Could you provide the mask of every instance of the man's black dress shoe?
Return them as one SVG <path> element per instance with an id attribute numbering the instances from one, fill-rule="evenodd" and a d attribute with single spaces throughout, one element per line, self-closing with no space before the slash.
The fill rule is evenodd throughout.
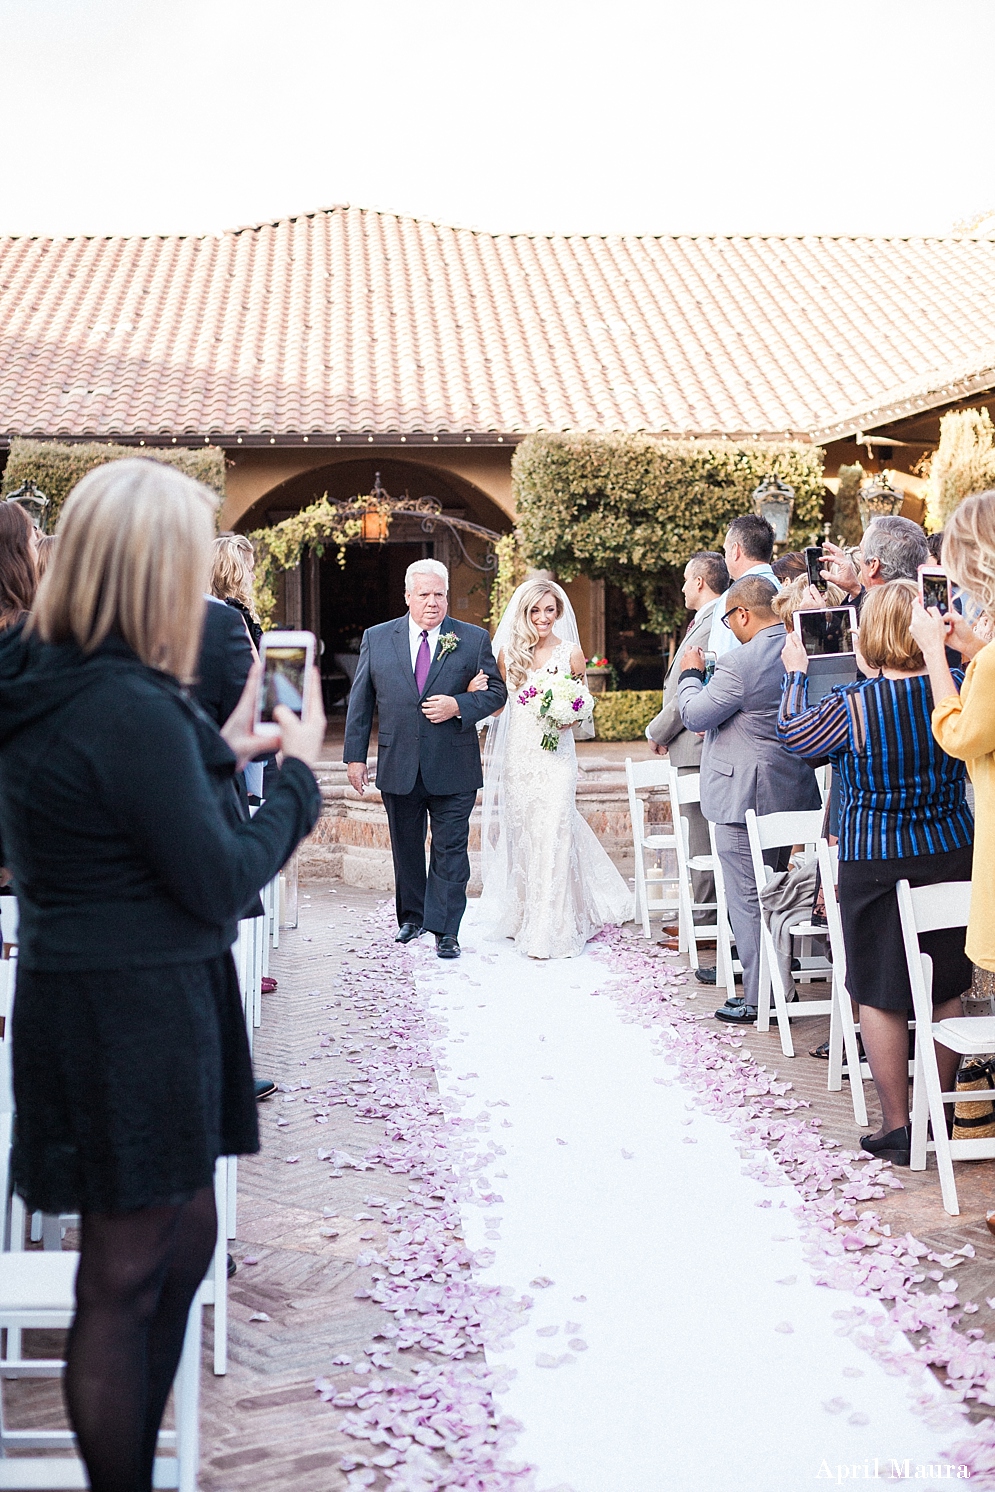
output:
<path id="1" fill-rule="evenodd" d="M 723 1022 L 742 1025 L 753 1024 L 757 1017 L 757 1008 L 747 1005 L 740 999 L 727 1001 L 724 1006 L 714 1012 L 715 1018 Z"/>
<path id="2" fill-rule="evenodd" d="M 395 938 L 396 943 L 405 944 L 415 939 L 421 935 L 424 930 L 419 924 L 415 922 L 408 921 L 401 924 Z"/>
<path id="3" fill-rule="evenodd" d="M 237 1265 L 235 1260 L 229 1252 L 227 1255 L 227 1278 L 230 1279 L 237 1273 Z"/>
<path id="4" fill-rule="evenodd" d="M 254 1084 L 256 1101 L 259 1101 L 271 1097 L 277 1090 L 277 1084 L 271 1080 L 256 1080 Z"/>
<path id="5" fill-rule="evenodd" d="M 436 934 L 436 949 L 438 957 L 448 959 L 458 958 L 461 954 L 461 950 L 456 935 L 442 935 Z"/>
<path id="6" fill-rule="evenodd" d="M 709 986 L 715 986 L 716 982 L 716 971 L 715 967 L 699 966 L 695 971 L 695 978 L 698 983 Z"/>
<path id="7" fill-rule="evenodd" d="M 877 1138 L 869 1136 L 862 1137 L 860 1143 L 863 1150 L 881 1159 L 890 1161 L 893 1165 L 905 1167 L 910 1166 L 911 1138 L 911 1126 L 903 1126 Z"/>

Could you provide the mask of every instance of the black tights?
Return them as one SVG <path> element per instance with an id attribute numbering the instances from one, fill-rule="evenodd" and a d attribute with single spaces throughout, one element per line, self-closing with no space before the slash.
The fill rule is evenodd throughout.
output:
<path id="1" fill-rule="evenodd" d="M 183 1205 L 147 1207 L 123 1214 L 83 1214 L 76 1314 L 68 1339 L 64 1392 L 69 1414 L 94 1492 L 150 1492 L 158 1430 L 180 1358 L 190 1304 L 210 1264 L 216 1242 L 217 1224 L 213 1187 L 204 1187 Z"/>

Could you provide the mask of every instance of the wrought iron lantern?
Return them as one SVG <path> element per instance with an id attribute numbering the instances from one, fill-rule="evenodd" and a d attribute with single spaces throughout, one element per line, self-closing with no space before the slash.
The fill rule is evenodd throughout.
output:
<path id="1" fill-rule="evenodd" d="M 754 510 L 768 522 L 773 530 L 775 544 L 786 543 L 790 526 L 795 492 L 794 488 L 786 482 L 773 475 L 767 475 L 753 492 Z"/>
<path id="2" fill-rule="evenodd" d="M 45 514 L 50 505 L 49 500 L 31 479 L 27 479 L 4 500 L 11 502 L 16 502 L 26 510 L 38 528 L 45 529 Z"/>
<path id="3" fill-rule="evenodd" d="M 858 493 L 858 509 L 864 532 L 875 518 L 898 514 L 904 501 L 904 493 L 891 483 L 887 472 L 883 472 L 861 488 Z"/>

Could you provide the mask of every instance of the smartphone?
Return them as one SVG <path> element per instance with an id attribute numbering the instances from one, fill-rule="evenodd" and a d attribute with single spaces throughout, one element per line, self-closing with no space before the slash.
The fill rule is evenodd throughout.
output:
<path id="1" fill-rule="evenodd" d="M 851 654 L 855 652 L 854 638 L 857 630 L 856 609 L 852 606 L 837 607 L 795 611 L 793 620 L 795 632 L 800 636 L 807 653 L 810 657 L 835 654 Z"/>
<path id="2" fill-rule="evenodd" d="M 717 661 L 717 654 L 711 651 L 705 651 L 704 655 L 705 663 L 704 682 L 707 686 L 714 674 Z"/>
<path id="3" fill-rule="evenodd" d="M 310 682 L 315 652 L 315 638 L 312 633 L 303 631 L 275 631 L 263 634 L 260 645 L 263 672 L 258 699 L 255 729 L 259 735 L 279 735 L 281 727 L 274 721 L 273 710 L 283 704 L 303 720 L 310 689 Z"/>
<path id="4" fill-rule="evenodd" d="M 826 582 L 822 577 L 821 572 L 827 561 L 821 546 L 806 546 L 803 551 L 809 583 L 821 593 L 825 594 Z"/>
<path id="5" fill-rule="evenodd" d="M 945 572 L 938 566 L 921 565 L 918 569 L 918 576 L 920 600 L 925 609 L 937 608 L 945 616 L 953 610 L 950 583 Z"/>

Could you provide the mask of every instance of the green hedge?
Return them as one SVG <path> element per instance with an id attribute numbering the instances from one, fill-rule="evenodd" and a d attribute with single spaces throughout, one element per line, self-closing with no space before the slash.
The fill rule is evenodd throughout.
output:
<path id="1" fill-rule="evenodd" d="M 776 475 L 795 487 L 793 524 L 788 547 L 797 548 L 813 539 L 821 524 L 824 496 L 822 449 L 797 443 L 670 441 L 647 436 L 536 434 L 521 442 L 514 455 L 512 469 L 520 543 L 530 565 L 552 570 L 563 581 L 581 574 L 607 581 L 644 600 L 652 631 L 669 632 L 685 614 L 679 591 L 681 571 L 689 555 L 701 549 L 720 549 L 728 523 L 739 514 L 753 511 L 752 492 L 766 475 Z"/>
<path id="2" fill-rule="evenodd" d="M 606 692 L 595 696 L 594 722 L 596 739 L 607 741 L 632 741 L 644 738 L 646 726 L 660 710 L 662 697 L 660 690 Z"/>
<path id="3" fill-rule="evenodd" d="M 44 526 L 50 531 L 54 528 L 66 497 L 79 480 L 92 469 L 115 460 L 140 457 L 173 466 L 217 492 L 222 499 L 225 494 L 225 455 L 222 449 L 209 446 L 194 449 L 139 447 L 93 442 L 75 444 L 14 438 L 0 487 L 0 498 L 4 498 L 30 478 L 50 501 Z"/>

